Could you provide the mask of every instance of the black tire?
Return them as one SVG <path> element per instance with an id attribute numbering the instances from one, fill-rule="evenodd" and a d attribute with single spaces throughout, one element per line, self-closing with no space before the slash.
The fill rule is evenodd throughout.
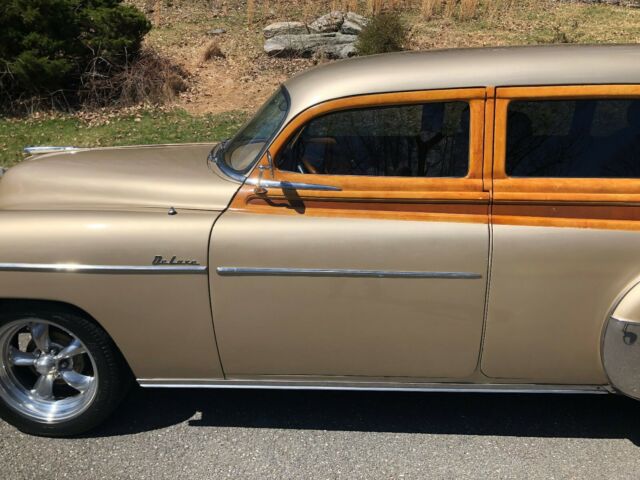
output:
<path id="1" fill-rule="evenodd" d="M 7 311 L 4 307 L 0 313 L 0 328 L 12 322 L 27 318 L 40 319 L 54 323 L 67 330 L 83 343 L 93 360 L 98 374 L 95 395 L 85 410 L 73 418 L 55 423 L 48 423 L 34 420 L 12 407 L 0 394 L 0 417 L 24 433 L 40 436 L 53 437 L 61 437 L 76 436 L 89 431 L 105 421 L 112 413 L 122 400 L 133 383 L 133 376 L 122 355 L 110 337 L 99 325 L 74 310 L 62 308 L 60 309 L 43 307 L 29 308 L 14 308 Z M 3 364 L 0 368 L 6 368 Z"/>

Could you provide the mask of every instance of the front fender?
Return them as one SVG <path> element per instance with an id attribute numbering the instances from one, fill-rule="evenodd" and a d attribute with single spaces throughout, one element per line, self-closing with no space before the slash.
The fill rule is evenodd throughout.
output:
<path id="1" fill-rule="evenodd" d="M 175 215 L 167 215 L 167 210 L 142 209 L 135 211 L 0 211 L 0 266 L 0 298 L 58 301 L 73 305 L 87 312 L 107 331 L 121 350 L 137 378 L 222 378 L 222 370 L 218 358 L 212 322 L 206 268 L 200 268 L 198 272 L 167 272 L 144 269 L 139 272 L 125 270 L 105 271 L 68 268 L 61 271 L 49 270 L 47 266 L 61 264 L 100 266 L 151 266 L 157 255 L 167 259 L 186 260 L 207 267 L 209 234 L 219 212 L 180 211 Z M 6 267 L 11 264 L 39 265 L 44 267 L 35 271 Z"/>

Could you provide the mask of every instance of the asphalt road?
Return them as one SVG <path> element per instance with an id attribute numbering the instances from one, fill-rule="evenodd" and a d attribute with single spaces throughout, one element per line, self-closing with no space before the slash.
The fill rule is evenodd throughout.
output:
<path id="1" fill-rule="evenodd" d="M 616 396 L 564 395 L 448 394 L 227 390 L 217 391 L 177 390 L 137 390 L 107 424 L 82 439 L 45 439 L 26 436 L 0 421 L 0 479 L 94 479 L 105 478 L 166 479 L 276 479 L 507 478 L 549 479 L 558 478 L 640 478 L 640 403 Z"/>

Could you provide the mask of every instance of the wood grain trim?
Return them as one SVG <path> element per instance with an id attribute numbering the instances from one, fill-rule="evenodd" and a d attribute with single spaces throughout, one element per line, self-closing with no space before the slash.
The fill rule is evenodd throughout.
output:
<path id="1" fill-rule="evenodd" d="M 532 202 L 571 202 L 599 203 L 604 202 L 627 203 L 640 203 L 640 181 L 631 179 L 511 179 L 494 179 L 494 187 L 493 198 L 495 202 L 507 201 Z"/>
<path id="2" fill-rule="evenodd" d="M 640 205 L 624 205 L 607 203 L 595 204 L 575 203 L 571 204 L 563 203 L 512 203 L 502 202 L 492 204 L 492 220 L 494 224 L 507 225 L 517 225 L 555 227 L 586 228 L 624 230 L 640 230 Z"/>
<path id="3" fill-rule="evenodd" d="M 277 179 L 295 182 L 322 183 L 330 183 L 345 190 L 376 191 L 391 190 L 395 191 L 450 190 L 464 190 L 475 189 L 482 190 L 481 184 L 464 184 L 467 179 L 482 179 L 483 135 L 485 88 L 475 88 L 471 89 L 460 89 L 391 93 L 356 96 L 329 101 L 307 109 L 292 120 L 275 139 L 269 149 L 274 159 L 300 127 L 315 117 L 331 112 L 371 106 L 402 105 L 443 101 L 453 101 L 460 100 L 469 102 L 471 119 L 469 172 L 466 179 L 438 178 L 378 177 L 317 175 L 278 171 L 276 175 Z M 258 164 L 267 165 L 266 154 Z M 257 176 L 257 168 L 253 169 L 251 176 Z"/>
<path id="4" fill-rule="evenodd" d="M 627 231 L 640 231 L 640 222 L 613 220 L 587 219 L 546 218 L 523 216 L 524 217 L 512 216 L 503 216 L 494 214 L 492 217 L 492 224 L 497 225 L 538 227 L 571 228 Z"/>
<path id="5" fill-rule="evenodd" d="M 569 99 L 594 97 L 605 98 L 613 98 L 623 96 L 640 96 L 640 85 L 628 85 L 613 84 L 609 85 L 589 85 L 567 86 L 524 87 L 502 87 L 497 90 L 497 99 L 539 99 L 537 100 L 550 99 L 565 98 Z"/>
<path id="6" fill-rule="evenodd" d="M 366 95 L 334 100 L 317 105 L 301 113 L 288 124 L 273 142 L 269 150 L 274 158 L 301 126 L 313 118 L 329 112 L 369 106 L 412 104 L 449 100 L 463 100 L 469 102 L 471 119 L 470 144 L 470 170 L 466 178 L 424 178 L 318 175 L 276 171 L 275 178 L 283 181 L 326 184 L 343 188 L 338 192 L 306 191 L 287 191 L 270 189 L 267 196 L 257 195 L 252 186 L 244 185 L 236 195 L 230 206 L 233 211 L 254 213 L 359 218 L 378 218 L 400 220 L 439 221 L 487 224 L 490 194 L 483 189 L 483 175 L 485 96 L 485 88 L 462 89 Z M 257 178 L 259 169 L 255 168 L 249 176 Z M 266 154 L 258 164 L 267 165 Z"/>
<path id="7" fill-rule="evenodd" d="M 521 205 L 517 204 L 497 204 L 493 206 L 493 213 L 498 216 L 507 217 L 526 217 L 576 219 L 587 220 L 612 220 L 635 221 L 640 220 L 640 207 L 632 205 L 593 205 L 537 204 Z"/>
<path id="8" fill-rule="evenodd" d="M 361 201 L 392 201 L 409 203 L 422 201 L 426 203 L 473 203 L 477 202 L 488 203 L 490 197 L 489 192 L 485 192 L 473 190 L 466 191 L 460 190 L 442 191 L 444 190 L 428 191 L 377 191 L 374 196 L 371 191 L 355 191 L 330 192 L 314 191 L 297 192 L 302 198 L 310 200 L 326 200 Z M 281 199 L 288 198 L 288 193 L 281 190 L 270 189 L 268 195 L 269 198 Z"/>
<path id="9" fill-rule="evenodd" d="M 483 163 L 483 188 L 485 191 L 492 192 L 493 186 L 493 166 L 494 144 L 495 120 L 495 101 L 496 87 L 488 87 L 486 97 L 485 108 L 484 125 L 483 154 L 484 158 Z"/>
<path id="10" fill-rule="evenodd" d="M 510 101 L 517 99 L 530 100 L 590 98 L 640 97 L 640 85 L 589 85 L 583 86 L 527 87 L 498 88 L 496 92 L 494 137 L 493 183 L 491 220 L 494 225 L 507 225 L 640 231 L 640 181 L 633 179 L 585 179 L 563 178 L 508 178 L 505 171 L 507 115 Z"/>
<path id="11" fill-rule="evenodd" d="M 515 99 L 530 100 L 586 98 L 610 98 L 623 97 L 627 98 L 640 97 L 640 85 L 588 85 L 582 86 L 535 87 L 513 87 L 497 89 L 497 94 L 495 117 L 495 144 L 493 168 L 493 197 L 496 202 L 503 200 L 514 201 L 585 202 L 601 202 L 605 201 L 622 202 L 637 202 L 640 194 L 640 182 L 635 179 L 591 179 L 569 178 L 518 178 L 508 177 L 505 170 L 506 156 L 506 136 L 508 108 L 510 101 Z"/>
<path id="12" fill-rule="evenodd" d="M 343 201 L 319 200 L 285 200 L 280 203 L 277 199 L 254 197 L 247 203 L 254 205 L 275 206 L 272 204 L 277 204 L 287 209 L 308 209 L 341 210 L 347 207 L 351 210 L 356 211 L 368 211 L 418 213 L 449 214 L 462 215 L 486 215 L 488 205 L 480 203 L 463 204 L 461 203 L 454 204 L 446 203 L 425 203 L 421 202 L 417 203 L 399 202 L 351 201 L 347 202 Z"/>
<path id="13" fill-rule="evenodd" d="M 260 214 L 293 215 L 357 218 L 375 218 L 399 220 L 459 222 L 464 223 L 488 223 L 488 194 L 465 201 L 458 197 L 448 200 L 434 196 L 432 201 L 421 198 L 409 199 L 405 198 L 385 199 L 357 198 L 342 198 L 300 197 L 294 190 L 281 196 L 255 194 L 253 187 L 243 186 L 237 197 L 243 200 L 233 202 L 230 209 L 237 212 Z"/>
<path id="14" fill-rule="evenodd" d="M 497 187 L 495 180 L 507 178 L 505 169 L 506 157 L 506 144 L 507 118 L 510 99 L 503 99 L 497 98 L 494 107 L 494 142 L 493 175 L 493 186 L 495 191 Z M 496 91 L 500 92 L 501 88 Z"/>

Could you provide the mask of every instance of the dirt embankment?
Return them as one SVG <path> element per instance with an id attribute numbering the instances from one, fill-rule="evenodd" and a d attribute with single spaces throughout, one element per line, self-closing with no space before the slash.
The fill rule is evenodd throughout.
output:
<path id="1" fill-rule="evenodd" d="M 316 64 L 317 60 L 270 58 L 264 54 L 262 28 L 271 22 L 293 20 L 306 22 L 333 9 L 350 10 L 369 16 L 372 9 L 394 8 L 400 12 L 409 29 L 408 48 L 418 50 L 437 48 L 531 44 L 562 42 L 579 43 L 640 43 L 640 9 L 592 3 L 588 4 L 553 0 L 296 0 L 269 1 L 241 0 L 126 0 L 144 10 L 154 25 L 147 38 L 146 43 L 168 55 L 187 69 L 191 76 L 189 89 L 177 99 L 176 104 L 193 114 L 216 113 L 237 110 L 252 112 L 273 92 L 277 85 L 291 76 Z M 204 53 L 214 42 L 216 54 L 205 60 Z"/>

